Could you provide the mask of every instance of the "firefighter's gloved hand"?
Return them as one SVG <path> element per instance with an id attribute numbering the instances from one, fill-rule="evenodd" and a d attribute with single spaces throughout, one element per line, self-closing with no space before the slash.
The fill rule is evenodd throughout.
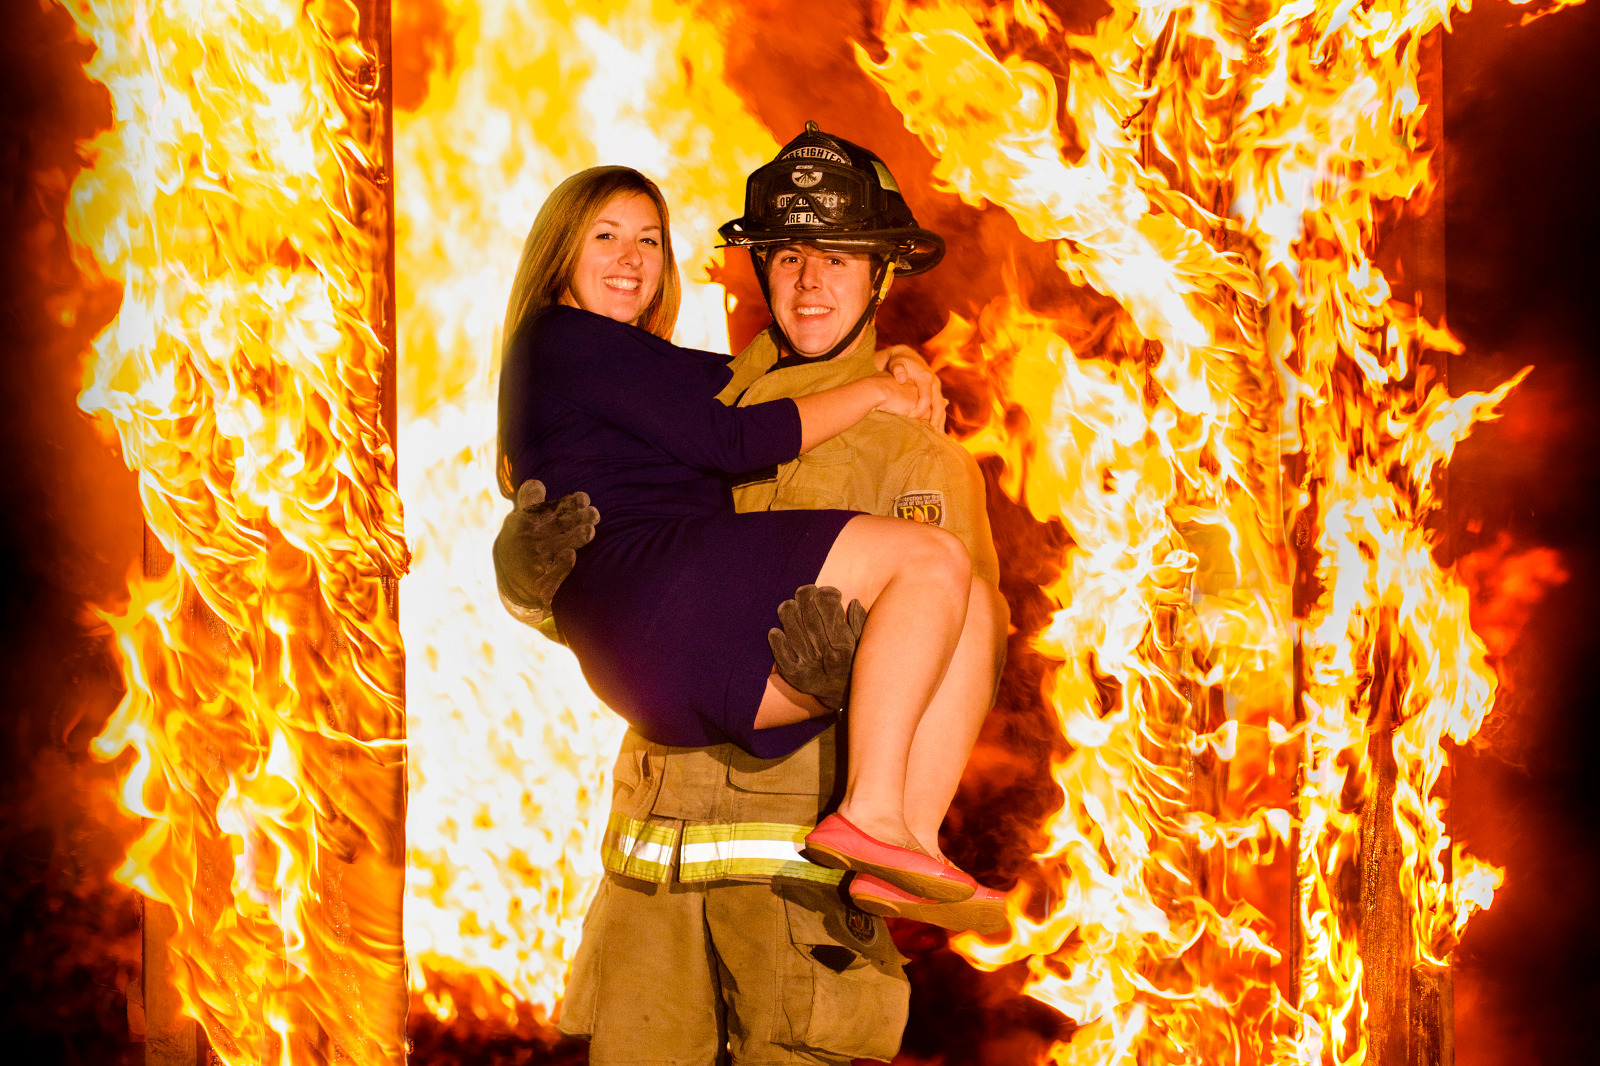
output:
<path id="1" fill-rule="evenodd" d="M 826 708 L 836 709 L 844 707 L 856 648 L 866 621 L 866 611 L 858 600 L 852 600 L 846 610 L 839 589 L 807 585 L 798 589 L 795 597 L 779 606 L 778 613 L 782 628 L 770 629 L 768 637 L 778 674 L 792 687 L 816 699 Z"/>
<path id="2" fill-rule="evenodd" d="M 557 589 L 574 566 L 577 549 L 592 540 L 599 515 L 586 493 L 576 492 L 553 502 L 545 502 L 545 487 L 540 481 L 529 479 L 518 488 L 515 507 L 504 522 L 492 549 L 499 596 L 509 613 L 529 626 L 539 627 L 551 617 L 551 603 Z"/>

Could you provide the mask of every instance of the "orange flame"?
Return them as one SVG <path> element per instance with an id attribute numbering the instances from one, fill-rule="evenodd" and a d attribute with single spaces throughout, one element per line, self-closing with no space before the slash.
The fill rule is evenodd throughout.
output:
<path id="1" fill-rule="evenodd" d="M 1428 120 L 1418 79 L 1424 41 L 1463 3 L 1286 1 L 1255 7 L 1115 1 L 1088 33 L 1070 33 L 1044 4 L 891 0 L 860 63 L 934 157 L 937 187 L 1008 212 L 1027 240 L 1051 245 L 1065 281 L 1106 298 L 1100 317 L 1030 306 L 1017 279 L 971 320 L 953 314 L 929 350 L 984 388 L 988 407 L 963 443 L 1003 462 L 1003 491 L 1070 534 L 1035 649 L 1057 663 L 1043 693 L 1071 750 L 1051 768 L 1062 793 L 1002 939 L 953 942 L 977 967 L 1026 962 L 1029 992 L 1080 1025 L 1051 1055 L 1058 1062 L 1362 1062 L 1368 1002 L 1338 880 L 1360 852 L 1364 810 L 1393 822 L 1415 961 L 1440 966 L 1504 877 L 1451 840 L 1439 787 L 1448 749 L 1478 732 L 1497 686 L 1459 576 L 1437 566 L 1426 522 L 1452 448 L 1517 385 L 1451 398 L 1435 359 L 1461 346 L 1396 295 L 1376 256 L 1380 225 L 1424 209 L 1432 189 Z M 405 903 L 413 988 L 438 1019 L 555 1008 L 593 884 L 618 722 L 586 691 L 571 659 L 502 615 L 487 561 L 503 505 L 491 492 L 496 333 L 522 234 L 549 188 L 572 171 L 601 161 L 639 165 L 668 191 L 686 288 L 679 341 L 725 351 L 727 298 L 713 277 L 712 227 L 736 213 L 744 176 L 777 146 L 725 82 L 722 44 L 736 23 L 697 4 L 629 0 L 600 12 L 530 0 L 441 4 L 441 60 L 417 109 L 396 116 L 400 482 L 376 401 L 384 356 L 369 324 L 375 303 L 372 102 L 357 72 L 370 62 L 344 4 L 214 6 L 72 0 L 119 115 L 73 195 L 74 240 L 125 292 L 122 314 L 97 342 L 83 405 L 112 422 L 140 479 L 151 530 L 177 561 L 167 576 L 134 579 L 134 604 L 113 622 L 130 692 L 98 747 L 108 758 L 131 747 L 123 799 L 149 822 L 123 877 L 177 910 L 185 999 L 228 1062 L 310 1061 L 298 1042 L 320 1028 L 357 1062 L 396 1055 L 381 1011 L 339 1013 L 385 980 L 387 953 L 345 949 L 354 921 L 376 907 L 343 859 L 396 860 L 379 787 L 399 732 L 400 636 L 381 581 L 406 569 L 396 485 L 414 517 L 405 628 L 411 785 Z M 1393 801 L 1376 785 L 1392 757 Z"/>
<path id="2" fill-rule="evenodd" d="M 1432 481 L 1458 441 L 1516 385 L 1452 399 L 1425 364 L 1426 351 L 1459 352 L 1454 338 L 1396 300 L 1374 260 L 1376 218 L 1398 201 L 1424 205 L 1431 187 L 1418 82 L 1421 41 L 1448 18 L 1449 5 L 1285 3 L 1247 14 L 1214 6 L 1115 3 L 1088 36 L 1065 33 L 1052 11 L 1022 0 L 1010 6 L 890 3 L 883 18 L 881 62 L 858 47 L 858 59 L 937 158 L 933 177 L 971 204 L 1002 205 L 1031 240 L 1054 242 L 1062 270 L 1121 305 L 1093 353 L 1073 350 L 1084 325 L 1029 312 L 1014 295 L 994 300 L 975 326 L 956 319 L 933 344 L 947 364 L 979 369 L 991 385 L 994 411 L 966 446 L 1006 459 L 1005 487 L 1040 519 L 1060 518 L 1073 541 L 1050 593 L 1059 608 L 1035 645 L 1060 664 L 1048 694 L 1074 752 L 1054 770 L 1065 800 L 1036 859 L 1048 899 L 1019 888 L 1012 933 L 1000 944 L 965 936 L 956 948 L 984 968 L 1027 959 L 1030 992 L 1081 1024 L 1059 1062 L 1363 1060 L 1361 964 L 1333 880 L 1360 848 L 1360 806 L 1378 802 L 1372 741 L 1392 720 L 1397 779 L 1392 809 L 1417 961 L 1443 965 L 1471 911 L 1487 905 L 1501 876 L 1451 844 L 1436 788 L 1447 740 L 1469 740 L 1493 701 L 1495 679 L 1467 622 L 1465 587 L 1435 563 L 1424 520 L 1437 506 Z M 1260 870 L 1291 849 L 1305 948 L 1289 995 L 1271 978 L 1284 938 L 1250 898 Z M 1301 767 L 1292 797 L 1269 787 L 1207 803 L 1184 750 L 1228 760 L 1220 776 L 1281 777 L 1279 750 Z M 1267 733 L 1254 770 L 1235 747 L 1247 728 Z"/>
<path id="3" fill-rule="evenodd" d="M 1502 659 L 1508 653 L 1529 620 L 1533 610 L 1551 588 L 1565 583 L 1570 576 L 1559 553 L 1547 548 L 1513 549 L 1513 538 L 1502 531 L 1493 543 L 1459 559 L 1457 570 L 1472 592 L 1472 625 L 1484 642 L 1491 661 Z"/>
<path id="4" fill-rule="evenodd" d="M 1526 26 L 1547 15 L 1553 14 L 1563 9 L 1581 4 L 1584 0 L 1549 0 L 1549 1 L 1525 13 L 1519 21 L 1519 26 Z M 1512 4 L 1520 6 L 1532 2 L 1532 0 L 1508 0 Z"/>
<path id="5" fill-rule="evenodd" d="M 185 1010 L 203 1022 L 213 1050 L 225 1063 L 307 1062 L 312 1053 L 359 1063 L 395 1062 L 404 1053 L 399 975 L 401 654 L 385 583 L 406 569 L 393 458 L 379 400 L 386 353 L 372 326 L 385 283 L 376 261 L 383 218 L 371 55 L 352 7 L 341 2 L 182 5 L 80 0 L 67 6 L 97 49 L 87 71 L 110 90 L 117 122 L 88 147 L 94 164 L 74 182 L 67 223 L 84 268 L 123 286 L 121 311 L 94 342 L 80 405 L 115 428 L 127 464 L 137 472 L 152 547 L 149 574 L 131 579 L 132 604 L 110 621 L 129 690 L 94 747 L 107 760 L 131 748 L 122 799 L 146 823 L 119 876 L 176 913 L 171 949 Z"/>

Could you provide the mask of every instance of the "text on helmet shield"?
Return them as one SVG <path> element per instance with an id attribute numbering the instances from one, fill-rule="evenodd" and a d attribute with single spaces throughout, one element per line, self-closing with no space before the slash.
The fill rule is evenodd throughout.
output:
<path id="1" fill-rule="evenodd" d="M 830 211 L 837 210 L 840 204 L 849 205 L 849 198 L 836 193 L 821 191 L 806 194 L 786 193 L 778 194 L 776 198 L 776 207 L 781 210 L 786 210 L 797 198 L 802 203 L 811 202 Z"/>

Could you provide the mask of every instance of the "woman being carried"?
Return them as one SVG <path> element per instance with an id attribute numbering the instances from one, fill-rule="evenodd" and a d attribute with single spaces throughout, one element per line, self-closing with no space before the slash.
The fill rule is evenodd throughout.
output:
<path id="1" fill-rule="evenodd" d="M 824 728 L 832 712 L 777 677 L 766 638 L 778 605 L 807 583 L 834 587 L 869 610 L 852 672 L 846 791 L 838 810 L 807 837 L 807 854 L 824 865 L 865 872 L 928 900 L 958 901 L 973 896 L 977 883 L 941 858 L 936 837 L 948 800 L 922 803 L 916 782 L 957 780 L 988 704 L 969 693 L 992 692 L 994 664 L 990 636 L 968 622 L 974 580 L 964 546 L 948 532 L 913 522 L 846 511 L 789 510 L 736 514 L 723 476 L 785 463 L 878 410 L 911 416 L 917 409 L 917 389 L 886 372 L 797 399 L 730 409 L 714 398 L 729 379 L 726 357 L 670 345 L 679 293 L 664 201 L 654 184 L 628 168 L 600 166 L 569 178 L 546 201 L 527 238 L 507 314 L 501 384 L 501 443 L 511 485 L 536 476 L 556 495 L 585 489 L 606 518 L 554 598 L 555 617 L 596 693 L 651 741 L 679 747 L 732 741 L 761 758 L 788 754 Z"/>

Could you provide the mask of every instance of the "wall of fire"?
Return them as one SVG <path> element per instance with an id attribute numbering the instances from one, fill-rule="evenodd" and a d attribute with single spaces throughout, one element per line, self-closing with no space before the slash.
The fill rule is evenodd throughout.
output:
<path id="1" fill-rule="evenodd" d="M 148 533 L 130 603 L 101 618 L 120 646 L 125 698 L 95 744 L 117 766 L 127 809 L 146 820 L 118 878 L 175 908 L 168 929 L 147 908 L 137 1006 L 205 1019 L 174 1052 L 256 1062 L 287 1041 L 294 1055 L 386 1059 L 399 1054 L 397 1007 L 351 1030 L 348 1006 L 398 992 L 399 828 L 392 807 L 403 635 L 412 787 L 405 922 L 416 1008 L 438 1021 L 536 1030 L 555 1002 L 593 878 L 602 775 L 618 729 L 563 659 L 500 617 L 484 566 L 499 507 L 484 466 L 496 296 L 532 210 L 562 174 L 603 159 L 639 164 L 672 192 L 689 293 L 683 342 L 723 346 L 756 326 L 749 278 L 709 253 L 711 229 L 736 211 L 741 176 L 807 117 L 878 148 L 956 254 L 940 272 L 897 292 L 884 335 L 924 344 L 943 364 L 964 442 L 984 459 L 1019 632 L 1006 687 L 951 824 L 954 854 L 1015 890 L 1015 929 L 1003 942 L 956 942 L 960 957 L 1078 1024 L 1022 1024 L 1062 1054 L 1116 1062 L 1117 1048 L 1244 1046 L 1263 1062 L 1298 1056 L 1447 1056 L 1448 953 L 1498 876 L 1450 844 L 1442 754 L 1474 733 L 1494 700 L 1493 653 L 1467 630 L 1465 580 L 1513 558 L 1536 587 L 1559 581 L 1558 562 L 1514 550 L 1457 570 L 1431 519 L 1449 449 L 1504 393 L 1443 392 L 1441 237 L 1427 212 L 1437 140 L 1437 54 L 1417 43 L 1436 12 L 1371 7 L 1338 27 L 1332 7 L 1232 26 L 1195 9 L 877 7 L 820 15 L 794 34 L 779 7 L 399 7 L 389 85 L 374 12 L 333 4 L 277 13 L 73 9 L 115 106 L 74 184 L 54 190 L 85 276 L 49 314 L 108 323 L 86 361 L 83 400 L 137 470 Z M 352 949 L 365 920 L 389 951 Z M 408 570 L 396 632 L 391 579 Z M 163 1008 L 140 999 L 153 986 L 180 996 Z"/>

